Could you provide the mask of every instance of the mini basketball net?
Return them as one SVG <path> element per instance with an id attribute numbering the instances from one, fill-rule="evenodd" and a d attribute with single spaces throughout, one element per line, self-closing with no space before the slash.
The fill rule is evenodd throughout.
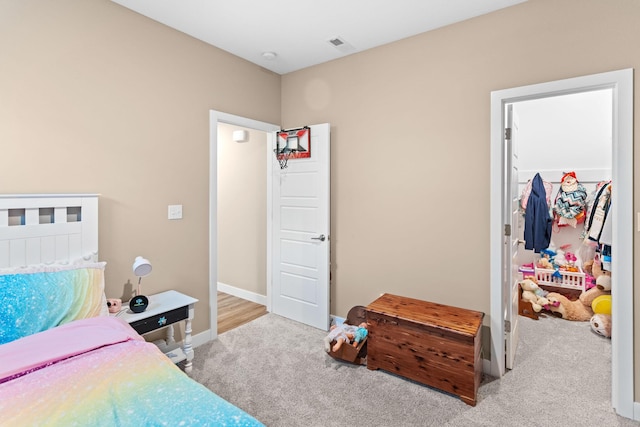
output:
<path id="1" fill-rule="evenodd" d="M 296 150 L 286 148 L 280 149 L 279 151 L 277 147 L 274 151 L 276 155 L 276 157 L 281 169 L 283 169 L 287 168 L 287 164 L 289 159 L 291 156 L 295 151 Z"/>
<path id="2" fill-rule="evenodd" d="M 289 159 L 307 158 L 310 157 L 310 127 L 304 127 L 302 128 L 287 130 L 281 130 L 277 135 L 277 147 L 273 150 L 281 169 L 286 169 Z"/>

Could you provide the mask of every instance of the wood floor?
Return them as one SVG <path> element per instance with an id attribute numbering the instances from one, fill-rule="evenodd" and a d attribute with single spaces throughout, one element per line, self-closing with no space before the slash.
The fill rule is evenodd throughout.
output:
<path id="1" fill-rule="evenodd" d="M 249 322 L 267 313 L 266 306 L 259 304 L 221 292 L 217 292 L 217 301 L 218 313 L 217 321 L 218 329 L 218 334 L 220 334 Z"/>

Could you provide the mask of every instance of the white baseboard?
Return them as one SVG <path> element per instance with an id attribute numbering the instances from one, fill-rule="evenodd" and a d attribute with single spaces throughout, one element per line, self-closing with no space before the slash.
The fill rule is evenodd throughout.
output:
<path id="1" fill-rule="evenodd" d="M 267 302 L 266 296 L 262 295 L 219 282 L 217 284 L 217 290 L 224 293 L 240 298 L 259 304 L 266 306 Z"/>
<path id="2" fill-rule="evenodd" d="M 206 330 L 202 332 L 195 335 L 192 335 L 192 344 L 193 348 L 196 348 L 209 342 L 210 342 L 210 335 L 211 331 L 210 330 Z"/>

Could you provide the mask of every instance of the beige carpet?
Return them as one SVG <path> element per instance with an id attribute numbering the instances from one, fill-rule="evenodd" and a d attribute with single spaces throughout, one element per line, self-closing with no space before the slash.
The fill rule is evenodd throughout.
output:
<path id="1" fill-rule="evenodd" d="M 616 415 L 611 406 L 611 341 L 593 333 L 587 322 L 573 322 L 551 317 L 535 321 L 521 316 L 521 341 L 517 352 L 516 367 L 499 381 L 485 376 L 479 391 L 479 400 L 476 407 L 470 407 L 457 398 L 390 374 L 336 361 L 324 353 L 322 342 L 325 332 L 268 313 L 259 319 L 223 334 L 216 341 L 197 348 L 192 377 L 219 395 L 243 409 L 268 426 L 555 426 L 605 427 L 612 426 L 636 426 L 640 424 Z"/>

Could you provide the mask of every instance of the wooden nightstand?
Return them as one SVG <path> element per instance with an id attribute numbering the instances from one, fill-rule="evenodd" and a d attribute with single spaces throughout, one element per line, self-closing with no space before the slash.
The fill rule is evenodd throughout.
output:
<path id="1" fill-rule="evenodd" d="M 166 339 L 153 341 L 175 364 L 186 359 L 184 369 L 186 373 L 190 373 L 192 369 L 192 361 L 194 354 L 191 342 L 191 325 L 194 314 L 194 304 L 199 300 L 173 290 L 168 291 L 148 296 L 149 304 L 146 310 L 141 313 L 133 313 L 125 303 L 122 309 L 116 316 L 126 321 L 141 335 L 166 327 Z M 185 334 L 182 346 L 175 342 L 173 325 L 181 321 L 185 321 Z"/>

